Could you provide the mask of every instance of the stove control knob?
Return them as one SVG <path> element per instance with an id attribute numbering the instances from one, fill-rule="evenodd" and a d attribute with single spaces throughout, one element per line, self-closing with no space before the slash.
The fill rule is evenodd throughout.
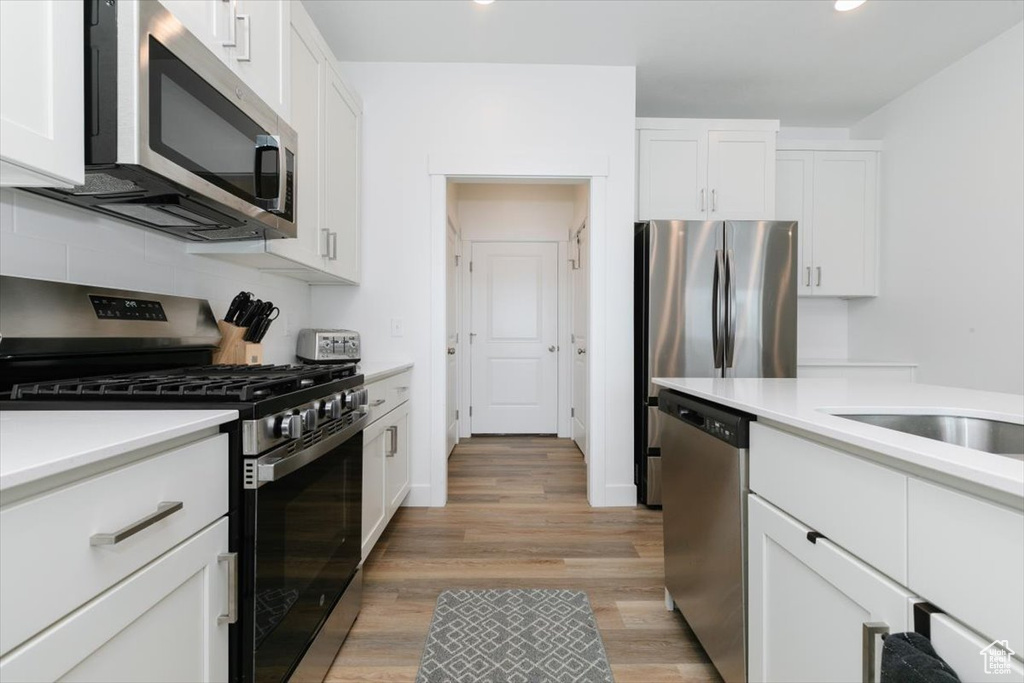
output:
<path id="1" fill-rule="evenodd" d="M 344 409 L 344 394 L 336 394 L 328 403 L 328 414 L 331 419 L 341 419 Z"/>
<path id="2" fill-rule="evenodd" d="M 290 414 L 278 417 L 275 423 L 275 432 L 277 436 L 292 439 L 301 437 L 303 429 L 303 418 L 298 414 Z"/>
<path id="3" fill-rule="evenodd" d="M 306 430 L 312 430 L 316 428 L 318 420 L 317 410 L 313 408 L 308 408 L 300 412 L 303 428 Z"/>

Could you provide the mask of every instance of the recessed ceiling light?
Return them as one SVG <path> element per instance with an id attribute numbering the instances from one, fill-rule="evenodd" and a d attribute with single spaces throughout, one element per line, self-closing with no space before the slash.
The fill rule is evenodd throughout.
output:
<path id="1" fill-rule="evenodd" d="M 837 11 L 844 12 L 853 10 L 864 4 L 867 0 L 836 0 L 834 6 Z"/>
<path id="2" fill-rule="evenodd" d="M 483 5 L 487 5 L 491 4 L 495 1 L 493 0 L 473 0 L 476 4 Z"/>

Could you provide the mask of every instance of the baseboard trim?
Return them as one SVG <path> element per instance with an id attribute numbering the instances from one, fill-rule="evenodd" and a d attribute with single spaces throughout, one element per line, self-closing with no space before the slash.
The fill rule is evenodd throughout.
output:
<path id="1" fill-rule="evenodd" d="M 637 490 L 636 485 L 632 484 L 626 485 L 607 485 L 605 488 L 605 505 L 601 507 L 634 507 L 637 503 Z"/>

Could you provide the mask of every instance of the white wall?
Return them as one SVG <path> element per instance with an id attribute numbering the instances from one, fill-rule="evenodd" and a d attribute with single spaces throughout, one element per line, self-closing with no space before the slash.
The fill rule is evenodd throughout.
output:
<path id="1" fill-rule="evenodd" d="M 461 64 L 353 63 L 342 65 L 349 80 L 362 97 L 364 108 L 363 169 L 363 280 L 360 288 L 313 286 L 313 315 L 320 325 L 352 327 L 362 332 L 366 359 L 408 359 L 415 362 L 413 384 L 411 504 L 430 504 L 431 473 L 429 408 L 437 393 L 431 375 L 431 201 L 430 158 L 542 158 L 587 155 L 607 158 L 606 244 L 608 277 L 602 282 L 608 331 L 604 336 L 608 363 L 592 372 L 603 380 L 608 400 L 616 402 L 615 419 L 595 427 L 594 438 L 603 439 L 608 458 L 598 499 L 624 504 L 636 499 L 632 473 L 632 417 L 618 399 L 631 393 L 632 229 L 634 183 L 635 69 L 627 67 Z M 389 318 L 404 318 L 405 336 L 390 336 Z"/>
<path id="2" fill-rule="evenodd" d="M 128 223 L 18 190 L 2 189 L 0 193 L 0 274 L 195 297 L 208 299 L 217 317 L 223 316 L 232 298 L 243 288 L 265 300 L 270 299 L 281 309 L 281 316 L 271 327 L 263 343 L 265 363 L 294 363 L 295 338 L 300 328 L 309 326 L 310 309 L 308 287 L 305 283 L 186 253 L 185 243 Z"/>
<path id="3" fill-rule="evenodd" d="M 816 359 L 844 360 L 849 358 L 848 341 L 848 304 L 846 300 L 829 297 L 798 297 L 798 346 L 797 353 L 798 361 Z M 894 360 L 887 356 L 882 358 L 869 360 Z"/>
<path id="4" fill-rule="evenodd" d="M 576 185 L 547 185 L 512 183 L 461 183 L 456 185 L 458 214 L 464 241 L 567 241 L 575 207 Z"/>
<path id="5" fill-rule="evenodd" d="M 1024 22 L 925 81 L 854 126 L 854 138 L 882 138 L 886 147 L 881 156 L 881 288 L 878 299 L 850 301 L 849 343 L 851 355 L 911 360 L 919 363 L 918 381 L 1024 394 L 1024 147 Z"/>

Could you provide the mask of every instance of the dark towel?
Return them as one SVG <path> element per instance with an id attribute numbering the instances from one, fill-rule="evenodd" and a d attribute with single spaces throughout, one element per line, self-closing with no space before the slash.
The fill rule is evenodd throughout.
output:
<path id="1" fill-rule="evenodd" d="M 881 663 L 881 683 L 959 683 L 960 679 L 952 669 L 936 652 L 929 639 L 915 632 L 895 633 L 885 637 Z"/>

